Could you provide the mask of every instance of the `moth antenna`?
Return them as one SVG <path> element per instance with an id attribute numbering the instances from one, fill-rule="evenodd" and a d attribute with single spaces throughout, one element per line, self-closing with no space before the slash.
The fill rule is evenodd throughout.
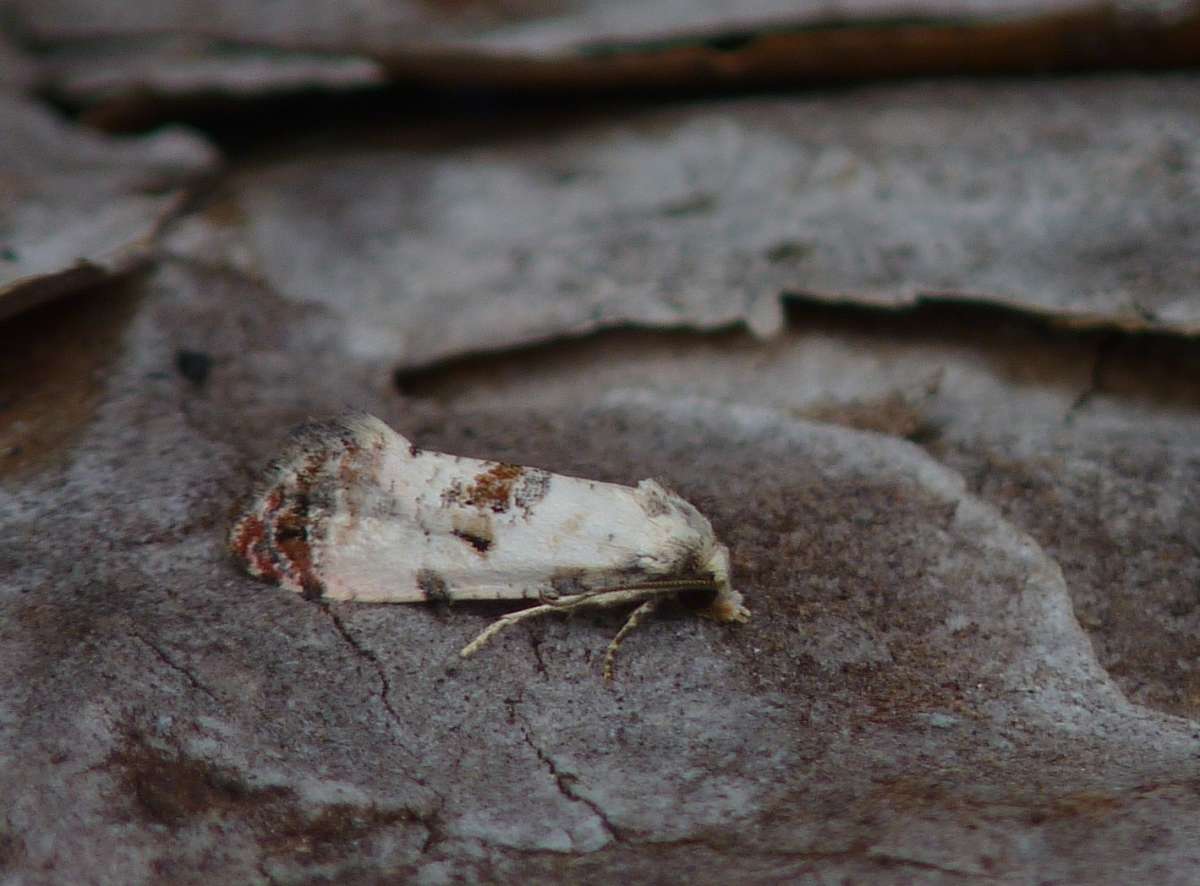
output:
<path id="1" fill-rule="evenodd" d="M 613 683 L 616 656 L 624 639 L 658 608 L 662 600 L 662 597 L 652 597 L 644 602 L 632 612 L 623 626 L 610 643 L 606 652 L 603 665 L 603 675 L 605 682 L 609 684 Z"/>
<path id="2" fill-rule="evenodd" d="M 715 591 L 719 590 L 719 584 L 713 579 L 665 579 L 663 580 L 651 580 L 635 584 L 612 589 L 613 591 L 622 590 L 710 590 Z"/>
<path id="3" fill-rule="evenodd" d="M 579 594 L 560 596 L 552 596 L 543 590 L 538 592 L 538 601 L 544 605 L 559 609 L 568 608 L 576 604 L 582 598 L 593 598 L 607 594 L 629 591 L 719 590 L 716 581 L 711 579 L 664 579 L 662 580 L 649 580 L 628 585 L 619 585 L 614 587 L 589 591 Z"/>

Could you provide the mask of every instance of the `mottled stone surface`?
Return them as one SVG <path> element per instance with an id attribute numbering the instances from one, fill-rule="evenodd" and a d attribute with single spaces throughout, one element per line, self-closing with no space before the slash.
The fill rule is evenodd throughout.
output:
<path id="1" fill-rule="evenodd" d="M 136 232 L 107 215 L 128 204 L 185 212 L 152 262 L 114 264 L 82 291 L 0 323 L 0 671 L 0 882 L 8 883 L 750 882 L 1193 884 L 1200 869 L 1200 606 L 1200 361 L 1196 347 L 1196 79 L 1181 75 L 897 86 L 574 115 L 391 129 L 375 122 L 259 147 L 186 207 L 170 201 L 214 166 L 211 148 L 176 131 L 116 142 L 67 123 L 9 90 L 0 115 L 18 137 L 0 141 L 3 233 L 51 278 L 83 240 L 50 250 L 73 224 Z M 654 476 L 699 506 L 732 551 L 734 580 L 754 615 L 746 625 L 717 625 L 671 606 L 626 640 L 612 687 L 600 680 L 601 657 L 625 613 L 597 612 L 525 622 L 451 672 L 445 662 L 508 605 L 323 605 L 241 575 L 223 541 L 236 507 L 292 425 L 351 407 L 374 412 L 421 446 L 628 484 Z"/>
<path id="2" fill-rule="evenodd" d="M 741 322 L 768 336 L 780 327 L 779 296 L 793 292 L 836 301 L 903 305 L 919 298 L 973 300 L 1016 306 L 1073 324 L 1196 331 L 1200 328 L 1197 155 L 1200 133 L 1200 89 L 1191 75 L 1150 79 L 1132 77 L 871 88 L 823 96 L 709 102 L 581 121 L 531 121 L 500 136 L 476 129 L 445 144 L 416 129 L 366 143 L 341 143 L 256 166 L 231 179 L 207 210 L 179 225 L 170 242 L 174 252 L 254 275 L 297 302 L 324 306 L 345 318 L 346 349 L 412 364 L 621 323 L 709 328 Z"/>
<path id="3" fill-rule="evenodd" d="M 180 129 L 164 130 L 149 136 L 121 139 L 105 136 L 68 124 L 44 106 L 16 93 L 0 90 L 0 115 L 5 135 L 0 141 L 0 317 L 128 271 L 149 259 L 161 224 L 178 210 L 188 185 L 217 165 L 216 152 L 199 136 Z"/>
<path id="4" fill-rule="evenodd" d="M 154 103 L 251 100 L 279 94 L 358 89 L 380 85 L 384 77 L 375 63 L 355 56 L 281 51 L 265 47 L 231 45 L 198 37 L 178 36 L 149 36 L 70 43 L 46 54 L 43 65 L 56 97 L 74 106 L 89 107 L 111 103 Z"/>
<path id="5" fill-rule="evenodd" d="M 753 0 L 732 6 L 713 0 L 687 0 L 562 2 L 549 0 L 495 3 L 484 0 L 456 4 L 374 3 L 327 4 L 314 0 L 294 0 L 266 5 L 240 3 L 232 0 L 14 0 L 13 13 L 29 32 L 46 41 L 170 32 L 198 34 L 232 40 L 341 49 L 351 48 L 430 50 L 450 47 L 533 54 L 558 54 L 592 42 L 647 40 L 764 28 L 823 19 L 849 20 L 912 14 L 969 16 L 1043 13 L 1085 7 L 1079 0 L 920 0 L 904 3 L 893 0 L 802 0 Z M 1167 2 L 1126 2 L 1137 10 L 1179 6 L 1178 0 Z"/>
<path id="6" fill-rule="evenodd" d="M 614 385 L 578 346 L 557 372 L 536 350 L 526 368 L 526 398 L 474 381 L 425 378 L 406 398 L 391 391 L 385 363 L 359 362 L 337 351 L 327 311 L 289 308 L 276 295 L 233 274 L 176 263 L 106 296 L 121 309 L 118 347 L 102 382 L 80 395 L 72 429 L 33 454 L 9 453 L 3 478 L 3 792 L 8 870 L 29 873 L 32 883 L 100 871 L 110 882 L 191 881 L 203 875 L 254 881 L 655 876 L 665 863 L 701 881 L 858 876 L 875 882 L 948 882 L 965 876 L 1019 882 L 1035 875 L 1093 881 L 1140 874 L 1182 884 L 1197 863 L 1195 722 L 1130 703 L 1098 661 L 1058 561 L 1018 526 L 1038 497 L 1003 502 L 1016 523 L 984 500 L 997 497 L 995 477 L 971 486 L 915 444 L 795 417 L 805 411 L 757 394 L 737 366 L 784 388 L 788 362 L 858 356 L 870 330 L 761 345 L 746 337 L 649 337 L 608 355 L 629 377 Z M 669 612 L 632 636 L 611 690 L 598 678 L 599 659 L 619 613 L 544 620 L 513 631 L 451 675 L 442 662 L 504 607 L 322 606 L 239 575 L 223 549 L 223 535 L 234 503 L 289 424 L 352 404 L 373 410 L 424 446 L 535 464 L 607 480 L 659 477 L 698 504 L 732 548 L 737 581 L 755 616 L 740 628 L 698 622 L 684 610 Z M 953 412 L 954 395 L 989 356 L 942 346 L 940 387 L 926 382 L 934 363 L 907 371 L 921 392 L 908 402 Z M 902 388 L 906 347 L 884 345 L 859 390 Z M 63 335 L 45 308 L 7 328 L 24 338 Z M 637 363 L 638 353 L 710 382 L 662 390 L 663 373 Z M 532 380 L 593 373 L 586 395 L 554 395 Z M 18 428 L 37 429 L 36 399 L 12 400 L 8 416 Z M 176 369 L 180 350 L 210 357 L 210 370 L 200 381 Z M 952 449 L 950 461 L 978 458 L 952 424 L 938 444 Z M 729 403 L 728 384 L 761 406 Z M 1069 521 L 1077 504 L 1068 497 L 1054 512 Z M 435 395 L 436 381 L 463 393 L 463 399 Z M 1016 342 L 994 341 L 998 354 L 1019 354 Z M 87 298 L 63 303 L 62 310 L 88 311 Z"/>
<path id="7" fill-rule="evenodd" d="M 1188 0 L 909 0 L 807 0 L 801 3 L 764 0 L 735 4 L 678 0 L 595 2 L 328 3 L 297 0 L 257 5 L 219 0 L 46 0 L 11 0 L 0 22 L 42 50 L 41 79 L 46 94 L 73 108 L 86 108 L 88 121 L 110 131 L 143 130 L 171 120 L 203 121 L 203 125 L 239 129 L 230 118 L 318 120 L 336 114 L 337 105 L 370 94 L 383 106 L 396 102 L 397 93 L 378 89 L 385 78 L 405 91 L 432 86 L 437 91 L 536 96 L 667 95 L 937 76 L 1017 74 L 1099 70 L 1150 70 L 1192 66 L 1200 46 L 1200 11 Z M 326 104 L 314 111 L 310 101 L 319 95 Z"/>
<path id="8" fill-rule="evenodd" d="M 8 34 L 0 29 L 0 90 L 17 93 L 29 90 L 36 84 L 38 77 L 38 64 L 25 52 L 18 47 Z"/>
<path id="9" fill-rule="evenodd" d="M 1200 710 L 1194 660 L 1200 653 L 1196 589 L 1200 576 L 1200 519 L 1194 499 L 1200 479 L 1200 362 L 1189 340 L 1056 331 L 1030 319 L 989 309 L 928 308 L 907 313 L 842 311 L 793 303 L 787 331 L 768 343 L 735 332 L 715 335 L 618 331 L 533 349 L 447 362 L 437 367 L 398 374 L 402 391 L 454 409 L 515 407 L 533 402 L 551 409 L 634 389 L 665 397 L 700 396 L 724 402 L 751 402 L 779 412 L 911 439 L 962 473 L 970 488 L 1039 540 L 1061 565 L 1077 612 L 1103 664 L 1130 697 L 1163 710 L 1195 716 Z"/>

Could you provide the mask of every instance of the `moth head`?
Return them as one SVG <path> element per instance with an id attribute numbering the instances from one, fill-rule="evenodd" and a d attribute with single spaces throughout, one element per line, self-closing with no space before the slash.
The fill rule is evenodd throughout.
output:
<path id="1" fill-rule="evenodd" d="M 717 593 L 712 601 L 700 614 L 717 621 L 728 622 L 745 622 L 750 618 L 750 612 L 744 604 L 742 595 L 732 588 L 730 577 L 730 560 L 728 548 L 721 544 L 714 544 L 705 565 L 705 569 L 712 574 Z"/>
<path id="2" fill-rule="evenodd" d="M 744 604 L 742 595 L 732 588 L 730 577 L 730 560 L 728 548 L 716 540 L 711 523 L 691 504 L 678 495 L 652 480 L 642 480 L 636 488 L 649 518 L 667 526 L 678 545 L 674 552 L 682 557 L 674 562 L 674 567 L 681 572 L 694 575 L 697 571 L 706 577 L 711 577 L 711 587 L 706 583 L 697 587 L 712 595 L 711 601 L 697 611 L 700 615 L 722 622 L 746 622 L 751 614 Z"/>

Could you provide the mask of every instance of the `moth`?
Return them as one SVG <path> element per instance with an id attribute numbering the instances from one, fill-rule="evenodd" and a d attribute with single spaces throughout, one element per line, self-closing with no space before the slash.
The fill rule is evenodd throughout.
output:
<path id="1" fill-rule="evenodd" d="M 651 479 L 632 487 L 556 474 L 540 469 L 419 449 L 374 416 L 356 413 L 297 427 L 281 455 L 272 462 L 229 533 L 229 548 L 246 573 L 313 599 L 402 603 L 426 601 L 529 600 L 538 604 L 500 617 L 458 653 L 467 659 L 508 626 L 549 612 L 638 604 L 607 648 L 603 668 L 605 680 L 612 681 L 616 654 L 623 640 L 667 598 L 700 594 L 703 616 L 722 622 L 745 622 L 751 614 L 731 585 L 729 550 L 717 541 L 710 523 L 694 506 Z"/>

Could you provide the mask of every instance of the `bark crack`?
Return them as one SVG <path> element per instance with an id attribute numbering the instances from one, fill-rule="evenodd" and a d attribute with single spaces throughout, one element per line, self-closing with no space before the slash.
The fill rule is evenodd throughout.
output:
<path id="1" fill-rule="evenodd" d="M 426 837 L 421 846 L 420 851 L 421 855 L 427 855 L 434 849 L 447 842 L 448 838 L 446 834 L 443 819 L 444 800 L 439 797 L 439 805 L 432 811 L 420 817 L 421 824 L 426 828 Z"/>
<path id="2" fill-rule="evenodd" d="M 997 879 L 994 875 L 983 874 L 940 865 L 911 858 L 884 853 L 868 852 L 865 857 L 869 860 L 875 860 L 887 865 L 905 866 L 922 870 L 933 871 L 969 880 L 988 881 L 993 881 Z"/>
<path id="3" fill-rule="evenodd" d="M 192 687 L 202 692 L 215 701 L 219 701 L 215 693 L 186 668 L 175 661 L 160 647 L 136 631 L 131 631 L 132 635 L 150 649 L 164 664 L 184 677 Z"/>
<path id="4" fill-rule="evenodd" d="M 338 614 L 325 601 L 318 601 L 319 606 L 329 618 L 339 636 L 354 652 L 357 657 L 370 663 L 373 667 L 380 682 L 379 699 L 387 713 L 394 729 L 404 734 L 404 721 L 394 707 L 391 700 L 391 684 L 388 678 L 383 664 L 374 652 L 360 643 L 349 630 Z M 435 814 L 440 819 L 441 810 L 445 804 L 445 797 L 415 770 L 406 767 L 404 771 L 413 782 L 431 793 L 439 804 Z M 418 755 L 401 741 L 393 744 L 402 750 L 411 760 L 418 760 Z M 417 815 L 418 820 L 428 827 L 425 817 Z M 440 837 L 433 842 L 441 842 Z"/>
<path id="5" fill-rule="evenodd" d="M 360 658 L 371 663 L 380 681 L 379 698 L 394 724 L 398 727 L 403 727 L 403 722 L 390 701 L 391 686 L 382 663 L 373 651 L 361 645 L 349 631 L 340 617 L 328 604 L 320 603 L 321 608 L 329 617 L 337 632 L 356 654 Z"/>
<path id="6" fill-rule="evenodd" d="M 697 846 L 705 848 L 717 855 L 726 854 L 736 850 L 740 857 L 811 862 L 815 864 L 826 862 L 874 862 L 882 867 L 891 868 L 907 867 L 919 870 L 934 871 L 969 881 L 991 882 L 1000 879 L 996 875 L 963 870 L 880 851 L 875 851 L 860 840 L 845 848 L 823 850 L 814 849 L 775 850 L 761 848 L 747 849 L 738 849 L 735 843 L 724 841 L 718 842 L 701 838 L 682 838 L 668 841 L 655 841 L 654 846 L 659 849 Z"/>
<path id="7" fill-rule="evenodd" d="M 1069 406 L 1063 420 L 1064 424 L 1070 426 L 1074 421 L 1078 412 L 1088 405 L 1093 398 L 1104 390 L 1103 377 L 1104 368 L 1118 343 L 1119 337 L 1116 333 L 1110 333 L 1097 343 L 1089 379 L 1087 385 Z"/>
<path id="8" fill-rule="evenodd" d="M 264 879 L 269 886 L 275 886 L 278 882 L 276 878 L 267 870 L 267 861 L 264 859 L 258 863 L 256 867 L 259 873 Z"/>
<path id="9" fill-rule="evenodd" d="M 534 631 L 527 632 L 529 640 L 536 662 L 536 667 L 539 674 L 544 678 L 548 676 L 546 665 L 542 655 L 541 648 L 542 640 L 541 635 Z"/>
<path id="10" fill-rule="evenodd" d="M 620 828 L 613 824 L 599 804 L 575 791 L 572 784 L 578 779 L 572 774 L 561 771 L 551 756 L 544 751 L 533 738 L 532 729 L 526 717 L 518 712 L 516 706 L 520 700 L 509 702 L 510 709 L 514 718 L 519 724 L 525 741 L 549 773 L 561 795 L 571 802 L 585 806 L 599 821 L 604 830 L 614 842 L 624 842 L 624 836 Z"/>

